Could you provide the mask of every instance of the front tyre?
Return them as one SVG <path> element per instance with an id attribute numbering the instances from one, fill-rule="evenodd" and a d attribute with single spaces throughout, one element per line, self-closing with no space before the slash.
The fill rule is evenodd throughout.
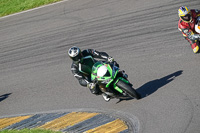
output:
<path id="1" fill-rule="evenodd" d="M 121 80 L 120 79 L 116 85 L 127 94 L 132 98 L 138 99 L 137 100 L 141 98 L 140 94 L 137 93 L 136 90 L 134 90 L 131 86 L 131 85 L 126 83 Z"/>

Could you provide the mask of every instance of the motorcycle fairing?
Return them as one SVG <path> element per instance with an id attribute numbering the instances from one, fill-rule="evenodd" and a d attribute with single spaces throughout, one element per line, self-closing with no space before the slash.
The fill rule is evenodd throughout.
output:
<path id="1" fill-rule="evenodd" d="M 95 61 L 93 57 L 91 56 L 88 56 L 81 58 L 79 65 L 79 71 L 87 75 L 90 75 L 92 71 L 92 66 L 94 65 Z"/>

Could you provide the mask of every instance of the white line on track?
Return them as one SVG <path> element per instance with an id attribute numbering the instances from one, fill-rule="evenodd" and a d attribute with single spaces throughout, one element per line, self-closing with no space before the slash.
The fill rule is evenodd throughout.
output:
<path id="1" fill-rule="evenodd" d="M 68 1 L 70 0 L 63 0 L 58 2 L 57 2 L 46 5 L 45 5 L 35 8 L 27 10 L 17 13 L 16 13 L 2 17 L 0 17 L 0 19 L 8 18 L 9 17 L 17 15 L 28 12 L 42 8 L 54 5 Z"/>

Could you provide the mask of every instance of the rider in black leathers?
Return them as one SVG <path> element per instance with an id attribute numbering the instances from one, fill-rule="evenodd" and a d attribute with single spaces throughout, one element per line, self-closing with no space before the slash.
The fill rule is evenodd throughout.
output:
<path id="1" fill-rule="evenodd" d="M 91 81 L 91 71 L 88 71 L 92 69 L 94 58 L 97 58 L 105 61 L 112 62 L 110 63 L 114 62 L 114 59 L 106 53 L 104 52 L 100 52 L 93 49 L 89 49 L 81 51 L 80 48 L 73 46 L 75 47 L 71 47 L 68 52 L 69 57 L 73 60 L 71 67 L 71 70 L 74 76 L 75 77 L 77 78 L 80 84 L 81 85 L 90 89 L 91 93 L 98 95 L 102 94 L 102 95 L 106 101 L 108 101 L 110 100 L 109 96 L 104 93 L 102 93 L 97 85 Z M 123 71 L 121 71 L 124 77 L 126 78 L 129 76 Z M 84 58 L 84 62 L 83 60 Z M 83 70 L 84 69 L 86 70 Z"/>

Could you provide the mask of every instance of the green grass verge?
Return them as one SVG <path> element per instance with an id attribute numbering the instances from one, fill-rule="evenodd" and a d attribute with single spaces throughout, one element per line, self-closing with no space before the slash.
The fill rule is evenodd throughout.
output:
<path id="1" fill-rule="evenodd" d="M 23 129 L 21 130 L 6 130 L 0 131 L 0 133 L 62 133 L 59 131 L 53 131 L 49 130 L 37 129 Z"/>
<path id="2" fill-rule="evenodd" d="M 52 3 L 59 1 L 62 1 L 60 0 L 0 0 L 0 17 L 8 15 L 19 12 L 30 9 L 44 5 Z"/>

